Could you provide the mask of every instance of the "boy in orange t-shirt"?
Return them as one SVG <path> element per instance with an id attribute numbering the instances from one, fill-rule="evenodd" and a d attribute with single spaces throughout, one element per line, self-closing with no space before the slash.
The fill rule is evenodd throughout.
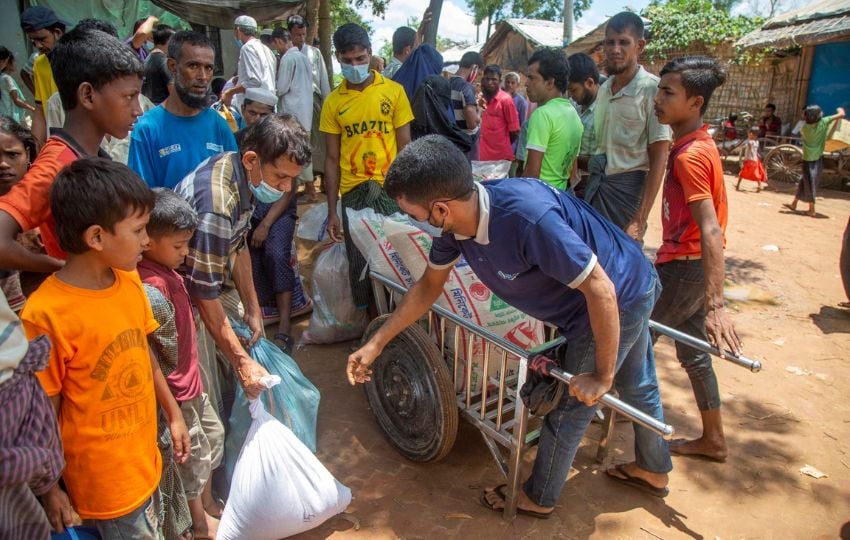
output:
<path id="1" fill-rule="evenodd" d="M 663 67 L 655 101 L 655 111 L 660 123 L 671 125 L 674 139 L 670 152 L 663 189 L 662 214 L 663 242 L 657 253 L 656 267 L 663 290 L 651 316 L 652 320 L 707 341 L 722 351 L 727 348 L 737 355 L 741 352 L 741 344 L 724 306 L 723 287 L 725 268 L 723 249 L 728 210 L 722 165 L 716 146 L 703 123 L 703 116 L 713 91 L 725 81 L 726 74 L 715 59 L 693 56 L 673 60 Z M 701 414 L 703 433 L 699 439 L 689 441 L 681 439 L 670 441 L 670 451 L 677 454 L 702 456 L 717 461 L 726 460 L 727 450 L 722 424 L 718 383 L 708 354 L 677 343 L 677 358 L 688 373 Z"/>
<path id="2" fill-rule="evenodd" d="M 186 425 L 157 362 L 153 361 L 146 336 L 158 328 L 135 267 L 148 240 L 145 228 L 153 202 L 153 193 L 128 167 L 100 158 L 83 158 L 72 163 L 58 175 L 51 189 L 51 207 L 60 247 L 69 254 L 65 266 L 46 280 L 31 296 L 21 316 L 29 338 L 47 334 L 53 344 L 48 367 L 37 376 L 57 411 L 66 462 L 63 478 L 67 495 L 57 483 L 43 498 L 45 511 L 54 530 L 58 532 L 78 521 L 76 514 L 88 524 L 97 527 L 103 538 L 157 538 L 158 508 L 154 501 L 161 472 L 161 459 L 157 445 L 157 401 L 162 407 L 170 425 L 177 462 L 184 462 L 191 447 Z"/>

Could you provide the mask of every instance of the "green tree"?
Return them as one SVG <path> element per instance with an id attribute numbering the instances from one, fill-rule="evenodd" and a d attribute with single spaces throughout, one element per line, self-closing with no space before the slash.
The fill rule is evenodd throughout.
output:
<path id="1" fill-rule="evenodd" d="M 728 41 L 733 41 L 750 32 L 762 24 L 763 20 L 757 17 L 733 16 L 725 9 L 719 8 L 710 0 L 671 0 L 664 2 L 655 0 L 648 6 L 640 14 L 651 21 L 650 33 L 652 38 L 647 42 L 646 55 L 651 60 L 662 57 L 672 51 L 686 51 L 696 44 L 711 46 Z"/>
<path id="2" fill-rule="evenodd" d="M 369 22 L 364 19 L 358 12 L 356 8 L 362 7 L 365 2 L 349 2 L 345 0 L 330 0 L 331 4 L 331 34 L 337 28 L 342 25 L 349 22 L 353 22 L 362 26 L 371 34 L 373 29 Z M 371 4 L 374 15 L 379 16 L 383 15 L 388 4 L 388 0 L 375 0 Z M 376 13 L 376 9 L 381 10 Z"/>

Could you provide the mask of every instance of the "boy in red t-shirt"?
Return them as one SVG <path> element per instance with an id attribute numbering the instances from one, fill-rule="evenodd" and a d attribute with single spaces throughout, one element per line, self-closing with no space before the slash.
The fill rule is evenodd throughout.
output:
<path id="1" fill-rule="evenodd" d="M 192 519 L 192 528 L 196 538 L 215 537 L 218 521 L 205 513 L 204 500 L 213 501 L 211 493 L 211 471 L 218 467 L 223 456 L 224 434 L 222 423 L 204 390 L 199 369 L 195 325 L 190 297 L 182 278 L 175 270 L 183 264 L 198 221 L 197 213 L 185 200 L 170 189 L 156 188 L 155 201 L 147 227 L 150 242 L 137 268 L 144 284 L 155 287 L 173 307 L 173 322 L 165 325 L 151 335 L 170 390 L 178 403 L 190 435 L 192 450 L 189 459 L 178 467 Z"/>
<path id="2" fill-rule="evenodd" d="M 0 198 L 0 268 L 40 272 L 51 272 L 61 268 L 66 255 L 59 245 L 50 208 L 49 196 L 50 188 L 60 169 L 81 157 L 98 155 L 101 142 L 106 133 L 118 139 L 124 139 L 141 113 L 137 98 L 141 88 L 143 67 L 131 49 L 112 36 L 100 31 L 75 29 L 63 35 L 52 51 L 50 63 L 66 115 L 64 129 L 54 131 L 21 181 Z M 18 234 L 36 228 L 40 229 L 47 255 L 33 253 L 17 242 Z"/>
<path id="3" fill-rule="evenodd" d="M 703 116 L 713 91 L 725 81 L 726 73 L 714 58 L 694 56 L 675 59 L 664 66 L 655 100 L 655 110 L 660 122 L 672 126 L 674 139 L 667 165 L 667 172 L 664 183 L 662 212 L 663 242 L 657 253 L 656 266 L 663 290 L 651 316 L 652 320 L 705 340 L 722 350 L 727 348 L 737 355 L 741 352 L 741 344 L 724 306 L 723 287 L 725 267 L 723 251 L 727 218 L 727 200 L 722 166 L 716 146 L 703 123 Z M 695 440 L 676 439 L 669 444 L 671 452 L 684 455 L 700 455 L 721 462 L 726 459 L 727 451 L 722 424 L 718 383 L 708 354 L 677 343 L 677 358 L 688 373 L 702 418 L 703 435 Z"/>

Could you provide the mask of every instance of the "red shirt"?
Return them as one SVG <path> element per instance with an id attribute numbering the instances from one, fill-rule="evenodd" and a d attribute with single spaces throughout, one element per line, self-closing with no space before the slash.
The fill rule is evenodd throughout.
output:
<path id="1" fill-rule="evenodd" d="M 705 199 L 712 199 L 713 204 L 722 233 L 725 248 L 725 232 L 728 215 L 728 205 L 721 160 L 714 141 L 707 131 L 707 125 L 674 142 L 670 152 L 663 189 L 662 212 L 663 242 L 657 253 L 656 263 L 663 263 L 685 256 L 701 256 L 701 236 L 699 227 L 694 220 L 688 204 Z"/>
<path id="2" fill-rule="evenodd" d="M 482 114 L 481 123 L 479 156 L 481 161 L 507 160 L 511 162 L 514 158 L 509 132 L 519 132 L 520 126 L 517 111 L 512 97 L 502 89 L 498 89 L 496 95 L 487 103 L 487 107 Z"/>
<path id="3" fill-rule="evenodd" d="M 51 211 L 49 197 L 50 189 L 59 171 L 67 165 L 87 154 L 68 134 L 60 130 L 54 130 L 54 134 L 50 137 L 40 151 L 35 161 L 19 183 L 14 185 L 8 193 L 0 198 L 0 209 L 8 213 L 19 225 L 24 232 L 39 227 L 47 254 L 58 259 L 66 259 L 67 255 L 60 247 L 55 231 L 55 226 Z M 99 152 L 99 157 L 109 157 Z"/>
<path id="4" fill-rule="evenodd" d="M 166 378 L 169 387 L 177 402 L 183 402 L 194 398 L 204 392 L 199 370 L 194 318 L 190 298 L 183 279 L 177 272 L 144 258 L 136 267 L 143 282 L 155 287 L 174 305 L 178 355 L 177 366 Z"/>
<path id="5" fill-rule="evenodd" d="M 779 135 L 782 127 L 781 119 L 773 114 L 769 119 L 761 118 L 758 125 L 760 133 L 760 137 L 764 137 L 768 135 Z"/>

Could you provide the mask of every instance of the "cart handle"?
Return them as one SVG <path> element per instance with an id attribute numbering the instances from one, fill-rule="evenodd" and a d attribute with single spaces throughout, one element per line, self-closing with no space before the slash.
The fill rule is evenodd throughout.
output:
<path id="1" fill-rule="evenodd" d="M 716 356 L 721 357 L 721 352 L 718 347 L 713 346 L 707 342 L 690 335 L 661 324 L 650 320 L 649 325 L 652 330 L 698 350 Z M 722 359 L 726 360 L 732 363 L 748 369 L 753 373 L 757 373 L 762 369 L 762 365 L 760 361 L 751 359 L 724 349 Z"/>

